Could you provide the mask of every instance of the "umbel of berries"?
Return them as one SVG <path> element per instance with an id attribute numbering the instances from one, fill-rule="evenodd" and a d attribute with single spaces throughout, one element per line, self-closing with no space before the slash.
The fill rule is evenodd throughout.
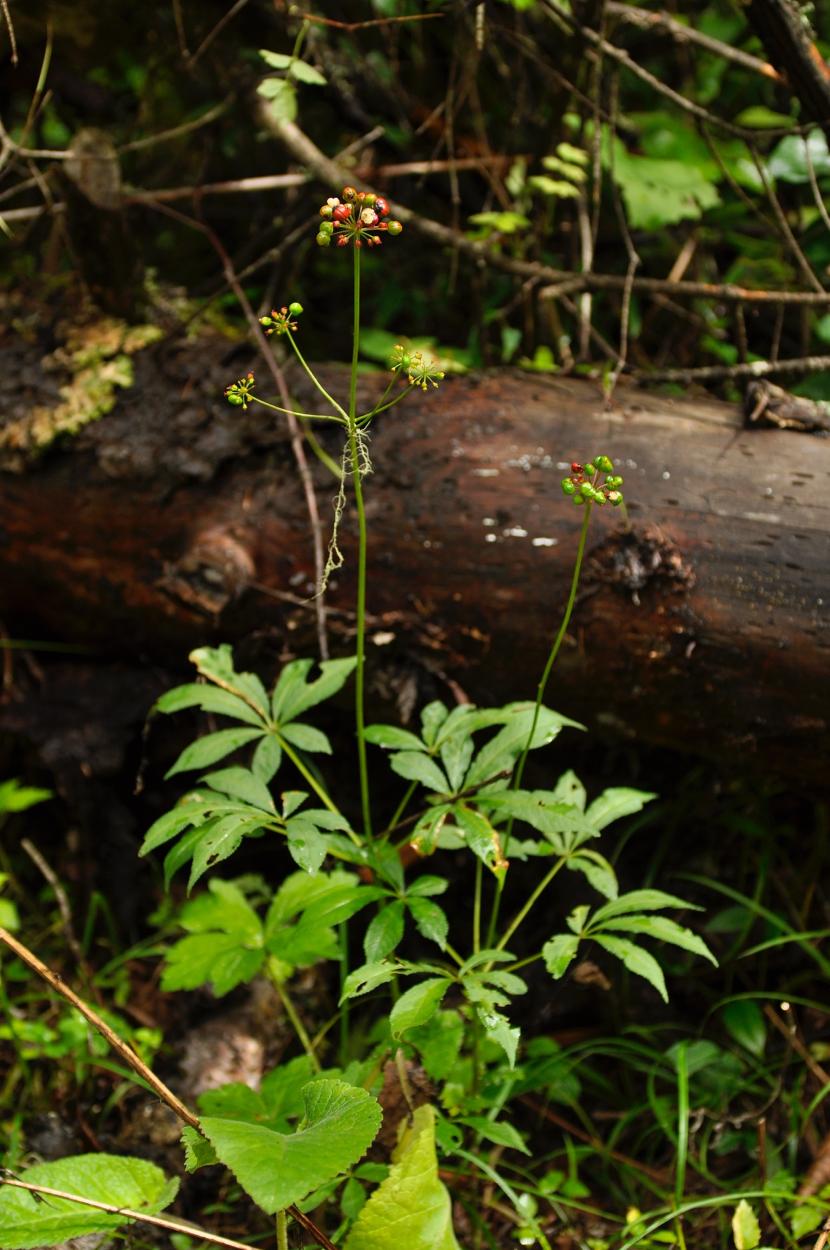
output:
<path id="1" fill-rule="evenodd" d="M 295 318 L 302 314 L 303 308 L 301 304 L 295 301 L 278 309 L 272 309 L 270 316 L 264 316 L 259 318 L 260 323 L 264 328 L 267 337 L 273 334 L 280 335 L 298 329 L 298 323 Z"/>
<path id="2" fill-rule="evenodd" d="M 253 372 L 248 372 L 246 376 L 236 381 L 225 388 L 225 395 L 229 403 L 235 406 L 241 406 L 246 410 L 255 385 L 255 380 Z"/>
<path id="3" fill-rule="evenodd" d="M 607 455 L 598 455 L 585 464 L 575 462 L 571 464 L 571 473 L 562 480 L 562 489 L 564 494 L 570 497 L 575 505 L 591 504 L 620 506 L 623 502 L 623 494 L 621 488 L 624 478 L 613 473 L 613 463 Z"/>
<path id="4" fill-rule="evenodd" d="M 342 189 L 341 197 L 330 197 L 320 208 L 321 223 L 316 238 L 318 245 L 328 247 L 333 240 L 340 247 L 353 243 L 356 248 L 361 248 L 364 243 L 369 247 L 381 246 L 383 232 L 394 236 L 400 234 L 403 228 L 399 221 L 387 219 L 390 211 L 388 203 L 385 199 L 370 192 L 360 192 L 350 185 Z"/>

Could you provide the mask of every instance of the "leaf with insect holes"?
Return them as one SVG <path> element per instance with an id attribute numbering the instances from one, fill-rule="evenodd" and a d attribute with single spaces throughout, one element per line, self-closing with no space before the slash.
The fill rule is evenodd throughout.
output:
<path id="1" fill-rule="evenodd" d="M 202 647 L 191 652 L 189 658 L 201 675 L 214 684 L 239 696 L 257 710 L 264 719 L 268 717 L 268 700 L 266 691 L 259 678 L 255 674 L 247 672 L 237 672 L 235 668 L 232 648 L 227 644 L 223 644 L 216 648 Z"/>
<path id="2" fill-rule="evenodd" d="M 104 1154 L 85 1154 L 36 1165 L 26 1170 L 19 1179 L 31 1184 L 45 1186 L 95 1201 L 149 1215 L 158 1214 L 171 1203 L 178 1189 L 178 1180 L 167 1178 L 158 1166 L 142 1159 Z M 66 1199 L 38 1200 L 29 1192 L 3 1185 L 0 1189 L 0 1250 L 28 1250 L 32 1247 L 57 1246 L 72 1238 L 95 1234 L 110 1234 L 130 1221 L 123 1214 L 103 1212 Z"/>
<path id="3" fill-rule="evenodd" d="M 490 1039 L 498 1044 L 504 1052 L 511 1068 L 515 1067 L 517 1050 L 521 1032 L 519 1028 L 511 1026 L 509 1019 L 501 1013 L 480 1006 L 477 1010 L 477 1015 Z"/>
<path id="4" fill-rule="evenodd" d="M 302 1128 L 292 1134 L 280 1133 L 263 1126 L 219 1117 L 203 1116 L 201 1126 L 221 1161 L 230 1169 L 244 1190 L 266 1213 L 272 1214 L 300 1201 L 315 1189 L 344 1172 L 359 1160 L 371 1144 L 379 1130 L 382 1116 L 380 1105 L 368 1092 L 339 1080 L 321 1079 L 306 1086 L 303 1092 L 305 1115 Z"/>
<path id="5" fill-rule="evenodd" d="M 282 727 L 295 719 L 310 708 L 331 697 L 341 689 L 355 668 L 356 657 L 323 661 L 320 665 L 320 675 L 309 683 L 306 678 L 314 666 L 314 660 L 293 660 L 283 668 L 272 695 L 272 715 L 275 722 Z"/>
<path id="6" fill-rule="evenodd" d="M 542 948 L 542 955 L 548 972 L 558 981 L 564 974 L 576 955 L 580 939 L 577 934 L 558 934 L 549 939 Z"/>
<path id="7" fill-rule="evenodd" d="M 500 835 L 483 813 L 463 803 L 459 803 L 453 806 L 453 814 L 459 827 L 463 832 L 465 842 L 472 852 L 493 871 L 497 873 L 503 871 L 506 867 L 502 850 Z"/>

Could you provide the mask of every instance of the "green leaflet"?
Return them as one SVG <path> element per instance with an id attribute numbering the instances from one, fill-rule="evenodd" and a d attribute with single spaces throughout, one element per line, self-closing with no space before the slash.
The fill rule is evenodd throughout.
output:
<path id="1" fill-rule="evenodd" d="M 102 1154 L 86 1154 L 37 1165 L 27 1170 L 21 1178 L 27 1182 L 65 1191 L 92 1200 L 148 1214 L 157 1214 L 170 1204 L 178 1190 L 178 1181 L 167 1178 L 157 1166 L 142 1159 Z M 98 1232 L 111 1232 L 129 1222 L 122 1215 L 106 1213 L 65 1200 L 52 1198 L 40 1203 L 28 1192 L 5 1186 L 0 1188 L 0 1250 L 26 1250 L 31 1247 L 60 1245 L 68 1239 Z"/>
<path id="2" fill-rule="evenodd" d="M 756 1216 L 751 1206 L 745 1199 L 741 1199 L 734 1211 L 731 1223 L 736 1250 L 755 1250 L 760 1241 L 760 1227 Z"/>
<path id="3" fill-rule="evenodd" d="M 389 1018 L 392 1036 L 397 1039 L 408 1029 L 426 1023 L 434 1014 L 448 989 L 451 982 L 445 976 L 422 981 L 403 993 L 394 1005 Z"/>
<path id="4" fill-rule="evenodd" d="M 305 1110 L 304 1127 L 292 1134 L 283 1134 L 259 1125 L 217 1117 L 204 1117 L 201 1122 L 202 1129 L 214 1147 L 218 1157 L 233 1173 L 250 1197 L 268 1214 L 283 1210 L 346 1170 L 362 1156 L 378 1132 L 382 1116 L 379 1103 L 366 1091 L 337 1080 L 320 1080 L 307 1085 L 303 1091 Z"/>
<path id="5" fill-rule="evenodd" d="M 459 1250 L 452 1226 L 450 1196 L 438 1175 L 435 1141 L 435 1114 L 432 1106 L 424 1105 L 415 1110 L 411 1127 L 405 1127 L 394 1155 L 389 1176 L 370 1197 L 361 1210 L 344 1246 L 344 1250 L 399 1250 L 403 1238 L 407 1250 Z"/>

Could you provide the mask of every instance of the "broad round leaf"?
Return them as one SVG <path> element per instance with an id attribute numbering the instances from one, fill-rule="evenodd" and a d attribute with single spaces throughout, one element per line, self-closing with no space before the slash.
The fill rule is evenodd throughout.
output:
<path id="1" fill-rule="evenodd" d="M 178 1182 L 167 1178 L 155 1164 L 137 1158 L 99 1154 L 86 1154 L 37 1165 L 27 1170 L 20 1178 L 29 1183 L 46 1186 L 99 1202 L 148 1214 L 156 1214 L 170 1204 L 178 1188 Z M 71 1238 L 102 1232 L 110 1232 L 129 1222 L 123 1215 L 104 1212 L 67 1200 L 50 1197 L 48 1201 L 37 1201 L 30 1192 L 4 1186 L 0 1190 L 0 1250 L 26 1250 L 30 1247 L 56 1246 Z"/>
<path id="2" fill-rule="evenodd" d="M 245 1122 L 217 1117 L 203 1117 L 201 1126 L 220 1160 L 231 1170 L 250 1197 L 268 1214 L 283 1210 L 348 1169 L 364 1154 L 379 1130 L 382 1114 L 378 1102 L 366 1091 L 337 1080 L 319 1080 L 308 1085 L 303 1091 L 305 1110 L 305 1127 L 290 1135 Z"/>

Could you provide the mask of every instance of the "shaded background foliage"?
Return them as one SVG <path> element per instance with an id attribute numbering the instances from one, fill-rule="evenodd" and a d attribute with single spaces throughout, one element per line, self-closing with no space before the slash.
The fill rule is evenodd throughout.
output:
<path id="1" fill-rule="evenodd" d="M 90 126 L 106 133 L 118 150 L 130 241 L 154 291 L 178 287 L 235 311 L 205 238 L 158 211 L 166 205 L 211 225 L 262 307 L 288 291 L 310 304 L 305 333 L 315 333 L 315 355 L 343 356 L 347 348 L 346 281 L 333 256 L 314 248 L 311 218 L 315 197 L 302 187 L 201 195 L 201 186 L 300 169 L 268 119 L 290 117 L 330 157 L 358 143 L 345 165 L 421 215 L 510 259 L 621 278 L 636 250 L 638 275 L 668 280 L 656 297 L 631 288 L 629 351 L 622 330 L 623 291 L 550 297 L 541 278 L 521 282 L 466 254 L 421 238 L 395 256 L 395 283 L 367 282 L 369 323 L 391 331 L 404 308 L 410 334 L 434 336 L 470 365 L 534 358 L 540 366 L 615 365 L 618 350 L 636 370 L 822 354 L 830 329 L 822 302 L 804 309 L 689 296 L 673 283 L 685 281 L 822 292 L 830 253 L 830 236 L 817 192 L 830 170 L 823 132 L 811 131 L 812 171 L 797 127 L 809 121 L 739 8 L 723 2 L 687 5 L 665 26 L 642 26 L 649 11 L 626 5 L 579 4 L 572 13 L 549 0 L 532 3 L 347 5 L 311 17 L 300 50 L 310 72 L 293 78 L 264 64 L 258 48 L 289 55 L 302 24 L 291 6 L 256 2 L 232 6 L 174 0 L 143 7 L 32 3 L 13 15 L 21 62 L 5 75 L 4 118 L 13 141 L 29 116 L 25 147 L 59 152 Z M 3 200 L 16 246 L 16 268 L 43 276 L 70 272 L 95 241 L 53 213 L 15 219 L 15 211 L 63 196 L 62 161 L 24 157 L 8 149 Z M 153 194 L 192 186 L 194 195 L 170 201 Z M 36 93 L 46 48 L 51 56 L 42 94 Z M 719 47 L 748 56 L 740 65 L 711 49 Z M 711 41 L 702 47 L 683 38 L 684 27 Z M 130 188 L 148 193 L 143 205 L 129 199 Z"/>

